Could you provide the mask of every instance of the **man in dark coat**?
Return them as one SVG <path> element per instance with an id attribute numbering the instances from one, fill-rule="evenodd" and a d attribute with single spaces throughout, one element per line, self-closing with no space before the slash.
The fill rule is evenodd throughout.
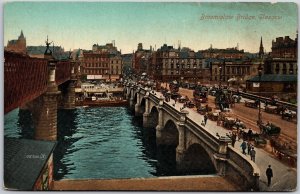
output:
<path id="1" fill-rule="evenodd" d="M 243 141 L 240 147 L 242 148 L 243 154 L 246 154 L 245 150 L 246 150 L 247 145 L 245 141 Z"/>
<path id="2" fill-rule="evenodd" d="M 271 165 L 269 165 L 266 171 L 266 175 L 268 180 L 268 185 L 269 187 L 271 183 L 271 179 L 273 176 L 273 172 L 271 168 Z"/>

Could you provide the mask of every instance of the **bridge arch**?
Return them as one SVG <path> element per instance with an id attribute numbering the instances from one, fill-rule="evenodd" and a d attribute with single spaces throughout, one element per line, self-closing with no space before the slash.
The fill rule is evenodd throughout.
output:
<path id="1" fill-rule="evenodd" d="M 198 172 L 202 174 L 215 174 L 216 172 L 216 168 L 214 164 L 213 160 L 204 147 L 202 147 L 199 143 L 195 143 L 191 145 L 190 145 L 185 152 L 183 159 L 181 162 L 181 166 L 183 166 L 185 171 L 197 173 Z"/>
<path id="2" fill-rule="evenodd" d="M 140 112 L 142 115 L 145 111 L 146 107 L 146 99 L 144 98 L 142 98 L 140 104 Z"/>
<path id="3" fill-rule="evenodd" d="M 176 124 L 173 120 L 168 120 L 165 124 L 162 131 L 162 138 L 164 142 L 164 144 L 168 145 L 172 145 L 177 146 L 179 142 L 179 135 L 178 128 Z"/>
<path id="4" fill-rule="evenodd" d="M 159 114 L 157 109 L 156 106 L 153 106 L 150 110 L 150 111 L 148 119 L 148 124 L 149 128 L 155 128 L 158 124 Z"/>

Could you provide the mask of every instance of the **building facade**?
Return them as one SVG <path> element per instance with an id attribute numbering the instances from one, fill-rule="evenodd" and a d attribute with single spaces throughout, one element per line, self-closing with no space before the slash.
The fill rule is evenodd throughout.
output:
<path id="1" fill-rule="evenodd" d="M 152 64 L 151 59 L 152 61 L 152 57 L 153 51 L 151 46 L 149 50 L 145 49 L 143 49 L 143 47 L 142 43 L 139 43 L 136 52 L 134 52 L 133 57 L 133 67 L 134 73 L 140 75 L 143 73 L 151 74 L 151 70 L 152 68 L 151 66 Z"/>
<path id="2" fill-rule="evenodd" d="M 272 42 L 272 52 L 270 53 L 272 58 L 297 58 L 297 48 L 298 42 L 297 35 L 295 39 L 296 40 L 291 39 L 289 36 L 281 37 L 277 37 L 275 41 L 273 39 Z"/>
<path id="3" fill-rule="evenodd" d="M 233 81 L 237 82 L 241 84 L 245 83 L 246 80 L 258 74 L 258 70 L 257 70 L 260 63 L 261 62 L 250 60 L 217 60 L 212 62 L 211 69 L 211 75 L 212 81 L 229 83 L 229 82 Z"/>
<path id="4" fill-rule="evenodd" d="M 199 51 L 202 53 L 204 58 L 222 59 L 241 59 L 245 57 L 245 53 L 244 50 L 240 50 L 236 47 L 232 48 L 220 49 L 212 48 L 212 45 L 211 48 L 204 50 Z"/>
<path id="5" fill-rule="evenodd" d="M 5 49 L 5 50 L 15 52 L 26 54 L 27 53 L 26 46 L 26 37 L 25 39 L 22 29 L 20 35 L 17 40 L 12 40 L 8 41 L 7 46 Z"/>
<path id="6" fill-rule="evenodd" d="M 192 50 L 187 48 L 179 49 L 181 48 L 176 49 L 171 46 L 167 46 L 165 43 L 162 47 L 155 52 L 155 61 L 153 69 L 153 74 L 155 79 L 163 81 L 169 81 L 176 80 L 180 82 L 186 82 L 195 83 L 210 79 L 210 69 L 208 65 L 205 61 L 202 54 L 199 52 L 195 52 Z"/>
<path id="7" fill-rule="evenodd" d="M 93 45 L 92 51 L 83 51 L 82 56 L 83 54 L 81 61 L 81 74 L 85 75 L 88 80 L 101 80 L 109 82 L 114 81 L 119 81 L 122 77 L 122 59 L 121 54 L 113 44 L 107 43 L 109 44 L 103 45 Z"/>

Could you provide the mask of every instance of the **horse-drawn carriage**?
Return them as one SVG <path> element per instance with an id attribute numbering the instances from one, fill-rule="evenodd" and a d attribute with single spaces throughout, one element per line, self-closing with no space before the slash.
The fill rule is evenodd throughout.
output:
<path id="1" fill-rule="evenodd" d="M 217 121 L 219 116 L 219 113 L 217 112 L 208 112 L 207 116 L 208 116 L 209 119 L 213 121 Z"/>
<path id="2" fill-rule="evenodd" d="M 212 107 L 208 106 L 209 105 L 203 106 L 201 106 L 200 102 L 198 105 L 196 101 L 197 112 L 201 114 L 202 115 L 203 115 L 208 112 L 211 112 L 212 111 Z"/>
<path id="3" fill-rule="evenodd" d="M 266 106 L 265 107 L 265 112 L 269 113 L 276 114 L 278 110 L 277 111 L 278 107 L 276 106 L 268 105 Z"/>
<path id="4" fill-rule="evenodd" d="M 226 116 L 225 118 L 224 116 L 223 126 L 228 129 L 233 129 L 233 127 L 235 124 L 235 119 L 232 117 Z"/>
<path id="5" fill-rule="evenodd" d="M 189 99 L 187 96 L 181 96 L 178 100 L 179 103 L 184 103 L 190 100 Z"/>
<path id="6" fill-rule="evenodd" d="M 170 82 L 169 86 L 171 93 L 177 93 L 179 90 L 179 85 L 177 81 L 176 80 L 171 82 Z"/>
<path id="7" fill-rule="evenodd" d="M 274 136 L 279 136 L 281 129 L 281 128 L 272 123 L 269 123 L 265 124 L 261 123 L 260 125 L 259 123 L 259 127 L 261 131 L 261 132 L 263 135 Z"/>
<path id="8" fill-rule="evenodd" d="M 246 107 L 257 108 L 258 104 L 258 102 L 253 100 L 245 100 L 245 105 Z"/>
<path id="9" fill-rule="evenodd" d="M 282 119 L 285 119 L 291 121 L 292 119 L 297 117 L 297 113 L 294 111 L 292 111 L 287 109 L 283 111 L 282 111 L 281 115 L 282 113 Z"/>
<path id="10" fill-rule="evenodd" d="M 240 103 L 241 100 L 241 96 L 237 95 L 232 95 L 232 100 L 236 103 Z"/>
<path id="11" fill-rule="evenodd" d="M 190 101 L 186 101 L 185 104 L 185 106 L 189 108 L 194 108 L 195 107 L 195 103 L 189 100 Z"/>
<path id="12" fill-rule="evenodd" d="M 194 100 L 199 102 L 202 103 L 206 103 L 207 101 L 207 88 L 203 86 L 197 86 L 194 91 L 193 93 L 194 99 Z"/>

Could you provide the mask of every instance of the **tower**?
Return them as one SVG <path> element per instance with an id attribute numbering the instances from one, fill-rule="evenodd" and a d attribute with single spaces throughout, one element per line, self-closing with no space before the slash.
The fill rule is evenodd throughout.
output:
<path id="1" fill-rule="evenodd" d="M 262 36 L 261 39 L 259 50 L 259 58 L 263 58 L 264 54 L 264 49 L 262 41 Z"/>

